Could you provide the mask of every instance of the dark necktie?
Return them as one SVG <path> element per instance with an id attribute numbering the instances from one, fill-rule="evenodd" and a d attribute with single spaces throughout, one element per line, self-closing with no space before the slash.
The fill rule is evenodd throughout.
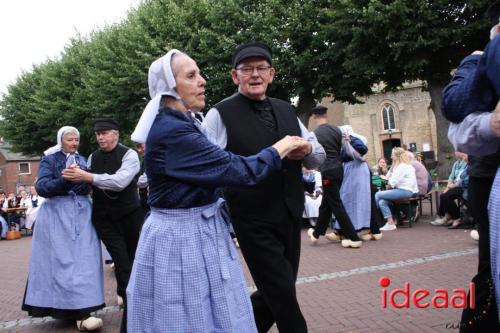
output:
<path id="1" fill-rule="evenodd" d="M 261 122 L 268 128 L 272 130 L 276 130 L 276 121 L 274 115 L 272 106 L 267 98 L 261 101 L 254 101 L 253 103 L 253 107 L 256 112 L 256 115 Z"/>

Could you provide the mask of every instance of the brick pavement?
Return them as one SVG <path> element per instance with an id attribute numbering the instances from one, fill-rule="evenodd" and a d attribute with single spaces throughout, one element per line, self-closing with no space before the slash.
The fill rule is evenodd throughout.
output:
<path id="1" fill-rule="evenodd" d="M 304 229 L 302 240 L 302 255 L 297 288 L 299 301 L 309 326 L 309 331 L 314 333 L 351 332 L 455 332 L 459 330 L 446 327 L 458 323 L 461 311 L 454 309 L 407 309 L 381 308 L 381 288 L 378 283 L 380 276 L 390 276 L 391 286 L 387 289 L 402 288 L 406 281 L 411 282 L 411 289 L 424 288 L 428 289 L 445 288 L 451 293 L 451 289 L 466 288 L 477 267 L 477 244 L 469 236 L 469 231 L 449 229 L 428 225 L 429 218 L 422 218 L 413 228 L 401 228 L 393 232 L 385 232 L 383 240 L 366 242 L 361 249 L 343 249 L 339 243 L 331 243 L 322 238 L 317 246 L 310 246 Z M 76 332 L 75 324 L 56 321 L 34 323 L 20 308 L 26 280 L 31 242 L 30 236 L 14 241 L 0 241 L 0 330 L 7 332 Z M 105 324 L 103 332 L 118 332 L 121 313 L 116 306 L 115 285 L 112 269 L 105 267 L 106 312 L 101 314 Z M 251 287 L 251 279 L 245 266 L 245 274 Z M 279 332 L 274 327 L 270 332 Z"/>

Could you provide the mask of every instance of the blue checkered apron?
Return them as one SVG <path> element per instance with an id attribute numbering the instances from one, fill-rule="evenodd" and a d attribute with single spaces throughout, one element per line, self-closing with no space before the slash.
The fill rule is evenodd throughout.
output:
<path id="1" fill-rule="evenodd" d="M 129 284 L 127 289 L 128 309 L 127 332 L 183 333 L 230 332 L 241 333 L 257 331 L 245 280 L 241 268 L 236 250 L 230 237 L 228 219 L 222 208 L 223 200 L 213 204 L 189 209 L 152 209 L 150 215 L 143 226 Z"/>
<path id="2" fill-rule="evenodd" d="M 490 235 L 490 255 L 491 267 L 497 305 L 500 317 L 500 167 L 497 171 L 490 195 L 488 206 L 488 212 L 490 228 L 489 227 Z"/>

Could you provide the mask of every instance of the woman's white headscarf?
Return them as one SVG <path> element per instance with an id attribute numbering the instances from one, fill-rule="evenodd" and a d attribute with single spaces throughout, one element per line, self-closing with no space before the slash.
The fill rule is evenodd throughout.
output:
<path id="1" fill-rule="evenodd" d="M 176 86 L 176 82 L 171 65 L 172 56 L 175 54 L 183 54 L 182 52 L 176 49 L 171 49 L 167 54 L 153 62 L 149 69 L 148 78 L 148 83 L 151 100 L 147 105 L 142 114 L 131 137 L 132 141 L 139 143 L 145 143 L 151 127 L 160 107 L 160 103 L 162 96 L 167 95 L 172 97 L 178 100 L 182 100 L 175 90 Z"/>
<path id="2" fill-rule="evenodd" d="M 63 126 L 58 130 L 57 135 L 57 143 L 55 146 L 51 147 L 44 151 L 44 155 L 47 156 L 58 152 L 62 150 L 62 139 L 64 135 L 65 134 L 69 132 L 76 133 L 80 138 L 80 134 L 77 128 L 70 126 Z"/>
<path id="3" fill-rule="evenodd" d="M 361 140 L 366 147 L 367 143 L 367 138 L 354 132 L 351 125 L 342 125 L 344 126 L 339 126 L 339 130 L 340 129 L 342 133 L 344 133 L 348 135 L 351 135 Z"/>
<path id="4" fill-rule="evenodd" d="M 366 158 L 359 153 L 358 153 L 348 141 L 344 140 L 342 140 L 342 148 L 346 154 L 354 160 L 361 161 L 359 162 L 364 162 Z M 348 125 L 342 125 L 344 126 L 339 126 L 339 128 L 343 134 L 347 134 L 348 136 L 352 136 L 357 138 L 361 140 L 365 146 L 367 142 L 366 138 L 353 132 L 352 126 Z"/>

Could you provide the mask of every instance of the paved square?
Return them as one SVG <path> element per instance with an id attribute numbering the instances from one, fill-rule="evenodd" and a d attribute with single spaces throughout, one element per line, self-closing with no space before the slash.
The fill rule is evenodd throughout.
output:
<path id="1" fill-rule="evenodd" d="M 339 243 L 331 243 L 322 237 L 316 246 L 310 245 L 304 228 L 302 236 L 302 251 L 297 290 L 300 304 L 311 333 L 360 332 L 376 333 L 381 332 L 457 332 L 456 325 L 460 319 L 461 309 L 418 309 L 412 306 L 408 309 L 382 308 L 382 289 L 379 284 L 380 277 L 388 275 L 392 284 L 386 289 L 403 288 L 405 282 L 410 282 L 411 289 L 424 288 L 432 291 L 438 288 L 445 288 L 451 295 L 453 289 L 462 288 L 467 289 L 470 280 L 477 270 L 477 243 L 469 237 L 469 230 L 449 230 L 443 227 L 430 226 L 430 217 L 424 217 L 411 228 L 401 228 L 396 231 L 385 232 L 383 240 L 364 242 L 361 249 L 343 249 Z M 49 318 L 32 319 L 20 309 L 26 281 L 31 247 L 31 237 L 25 237 L 14 241 L 0 241 L 0 286 L 0 330 L 6 332 L 77 332 L 74 322 L 53 321 Z M 107 307 L 98 314 L 104 321 L 104 327 L 100 332 L 118 333 L 121 313 L 116 304 L 114 272 L 107 266 L 105 270 L 105 296 Z M 254 284 L 245 266 L 245 273 L 251 290 Z M 279 332 L 274 327 L 270 332 Z"/>

